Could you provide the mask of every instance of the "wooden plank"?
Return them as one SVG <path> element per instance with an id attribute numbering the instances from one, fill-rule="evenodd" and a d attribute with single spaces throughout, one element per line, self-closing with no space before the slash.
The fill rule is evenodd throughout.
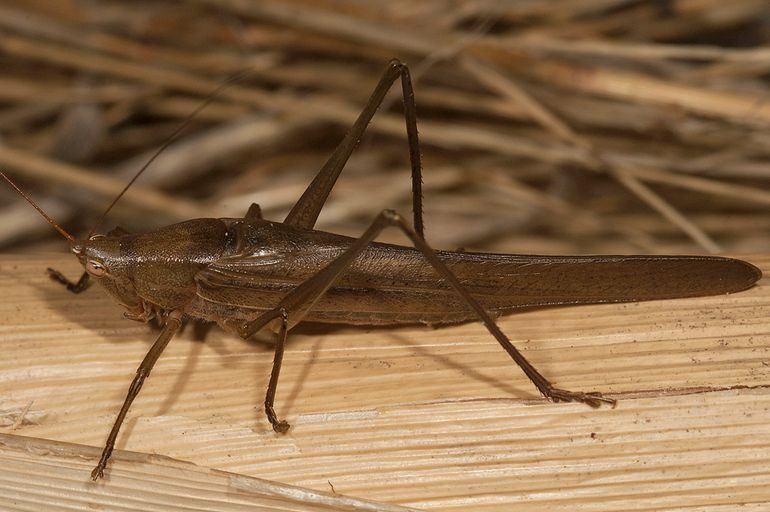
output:
<path id="1" fill-rule="evenodd" d="M 368 502 L 204 468 L 165 457 L 129 452 L 117 452 L 115 466 L 108 481 L 92 482 L 82 477 L 101 453 L 98 448 L 0 433 L 0 509 L 5 511 L 40 510 L 50 511 L 97 510 L 150 511 L 258 511 L 325 512 L 336 511 L 359 512 L 408 512 L 412 509 Z"/>
<path id="2" fill-rule="evenodd" d="M 724 511 L 743 505 L 747 511 L 770 507 L 770 291 L 765 280 L 752 290 L 729 296 L 543 310 L 505 317 L 500 326 L 546 375 L 563 388 L 604 391 L 621 400 L 617 408 L 593 410 L 581 404 L 551 404 L 543 400 L 478 323 L 433 330 L 417 327 L 372 330 L 310 326 L 290 338 L 277 399 L 277 412 L 294 426 L 283 437 L 270 431 L 261 408 L 272 356 L 269 341 L 244 341 L 213 329 L 203 343 L 195 341 L 191 329 L 172 342 L 134 405 L 118 441 L 119 449 L 163 455 L 222 470 L 327 492 L 331 485 L 340 494 L 428 510 L 583 510 L 594 511 L 653 510 Z M 47 256 L 0 257 L 0 286 L 7 298 L 0 305 L 0 421 L 5 433 L 101 447 L 137 365 L 155 337 L 149 327 L 121 318 L 121 310 L 97 287 L 75 297 L 48 280 L 43 269 L 51 265 L 74 277 L 80 272 L 75 259 Z M 749 258 L 766 271 L 770 270 L 770 255 Z M 80 469 L 85 483 L 90 462 Z M 118 472 L 121 459 L 107 470 Z"/>

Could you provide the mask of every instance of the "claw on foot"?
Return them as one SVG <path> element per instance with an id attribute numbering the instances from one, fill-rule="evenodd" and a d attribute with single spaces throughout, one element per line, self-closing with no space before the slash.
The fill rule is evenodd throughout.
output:
<path id="1" fill-rule="evenodd" d="M 615 399 L 604 397 L 601 393 L 597 392 L 583 393 L 585 392 L 574 392 L 558 389 L 552 389 L 548 396 L 553 402 L 582 402 L 594 408 L 600 407 L 602 403 L 609 404 L 614 408 L 618 402 Z"/>
<path id="2" fill-rule="evenodd" d="M 91 475 L 91 480 L 96 482 L 99 478 L 103 478 L 104 474 L 105 464 L 104 466 L 101 462 L 92 470 Z"/>
<path id="3" fill-rule="evenodd" d="M 275 423 L 273 423 L 273 427 L 274 431 L 280 433 L 284 433 L 288 431 L 290 427 L 290 424 L 284 420 L 282 420 Z"/>

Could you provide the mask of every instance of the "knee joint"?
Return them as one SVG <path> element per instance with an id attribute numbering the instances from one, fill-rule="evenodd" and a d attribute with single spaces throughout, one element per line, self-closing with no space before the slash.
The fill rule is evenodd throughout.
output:
<path id="1" fill-rule="evenodd" d="M 390 224 L 398 224 L 403 221 L 403 217 L 398 213 L 394 210 L 390 209 L 386 209 L 381 212 L 380 216 L 386 221 Z"/>
<path id="2" fill-rule="evenodd" d="M 393 59 L 388 63 L 389 67 L 396 69 L 402 72 L 405 70 L 407 70 L 407 66 L 402 62 L 398 59 Z"/>

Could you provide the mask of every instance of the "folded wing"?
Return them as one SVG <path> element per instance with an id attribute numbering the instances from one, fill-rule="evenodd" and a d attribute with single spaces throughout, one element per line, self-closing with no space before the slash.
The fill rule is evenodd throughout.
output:
<path id="1" fill-rule="evenodd" d="M 700 256 L 534 256 L 438 251 L 440 257 L 475 297 L 493 314 L 504 314 L 517 309 L 558 305 L 621 302 L 713 295 L 736 292 L 751 287 L 762 275 L 757 268 L 743 261 L 728 258 Z M 436 324 L 462 322 L 476 319 L 470 309 L 447 283 L 443 282 L 417 250 L 388 244 L 372 244 L 338 279 L 304 319 L 314 321 L 365 324 L 424 323 Z M 286 293 L 333 260 L 352 242 L 350 238 L 318 232 L 299 233 L 271 225 L 281 236 L 272 235 L 269 246 L 247 246 L 238 254 L 218 260 L 196 277 L 200 299 L 220 305 L 259 312 L 274 307 Z"/>

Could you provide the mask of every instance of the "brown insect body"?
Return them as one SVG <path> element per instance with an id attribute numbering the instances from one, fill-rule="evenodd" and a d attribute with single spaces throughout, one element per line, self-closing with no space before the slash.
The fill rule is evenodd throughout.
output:
<path id="1" fill-rule="evenodd" d="M 247 339 L 269 325 L 277 334 L 273 366 L 265 398 L 265 414 L 276 432 L 287 432 L 290 424 L 277 418 L 274 402 L 288 329 L 302 320 L 355 324 L 452 323 L 479 320 L 543 395 L 555 402 L 579 401 L 594 407 L 616 401 L 597 392 L 569 391 L 555 387 L 516 349 L 494 320 L 495 316 L 521 308 L 689 297 L 730 293 L 750 288 L 762 275 L 752 264 L 733 259 L 705 256 L 537 256 L 434 251 L 423 238 L 420 150 L 418 143 L 414 97 L 408 69 L 399 61 L 391 61 L 358 119 L 281 224 L 262 220 L 258 205 L 252 205 L 243 219 L 193 219 L 142 234 L 128 234 L 119 228 L 105 235 L 95 235 L 79 242 L 52 219 L 1 171 L 1 175 L 67 240 L 86 271 L 76 283 L 50 268 L 49 275 L 75 293 L 83 291 L 93 276 L 127 309 L 126 317 L 144 322 L 156 317 L 164 327 L 139 366 L 105 444 L 100 461 L 90 475 L 95 480 L 102 477 L 121 426 L 132 403 L 168 343 L 179 330 L 185 317 L 215 322 Z M 400 77 L 412 174 L 414 227 L 393 211 L 383 210 L 359 239 L 313 230 L 317 217 L 344 166 L 391 85 Z M 386 227 L 396 227 L 411 240 L 414 248 L 373 242 Z M 145 170 L 145 164 L 125 189 Z M 120 197 L 120 193 L 103 215 L 102 219 Z"/>
<path id="2" fill-rule="evenodd" d="M 356 239 L 316 230 L 307 230 L 255 218 L 240 219 L 194 219 L 142 234 L 102 236 L 76 244 L 75 251 L 88 271 L 90 262 L 103 269 L 97 279 L 128 311 L 128 317 L 146 321 L 157 312 L 179 310 L 189 317 L 214 322 L 229 329 L 236 322 L 252 321 L 261 314 L 276 307 L 284 296 L 344 253 Z M 761 275 L 756 267 L 738 259 L 704 256 L 544 256 L 435 251 L 466 289 L 494 316 L 522 308 L 561 305 L 635 301 L 733 293 L 750 287 Z M 435 271 L 416 248 L 374 242 L 368 245 L 348 268 L 302 317 L 292 316 L 290 326 L 302 320 L 353 324 L 380 325 L 407 323 L 447 324 L 475 320 L 476 314 L 449 285 L 436 279 Z"/>

